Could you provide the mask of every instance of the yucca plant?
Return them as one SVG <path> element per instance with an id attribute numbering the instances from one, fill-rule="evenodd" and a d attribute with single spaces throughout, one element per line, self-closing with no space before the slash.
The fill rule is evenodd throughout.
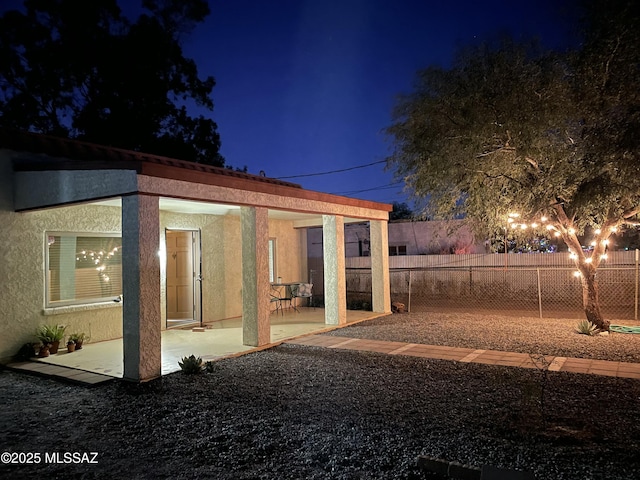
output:
<path id="1" fill-rule="evenodd" d="M 203 372 L 203 363 L 201 357 L 195 357 L 195 355 L 191 355 L 188 357 L 184 357 L 178 363 L 182 371 L 187 374 L 195 374 Z"/>
<path id="2" fill-rule="evenodd" d="M 578 333 L 591 336 L 596 334 L 598 330 L 597 326 L 591 322 L 587 320 L 583 320 L 577 324 L 576 330 Z"/>

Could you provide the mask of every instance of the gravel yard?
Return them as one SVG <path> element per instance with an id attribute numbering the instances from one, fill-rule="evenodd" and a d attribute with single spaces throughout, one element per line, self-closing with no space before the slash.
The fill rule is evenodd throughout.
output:
<path id="1" fill-rule="evenodd" d="M 41 463 L 26 465 L 0 464 L 0 477 L 13 479 L 36 475 L 46 478 L 357 479 L 412 479 L 431 478 L 416 468 L 416 457 L 421 454 L 477 466 L 485 464 L 533 471 L 538 479 L 637 479 L 640 468 L 640 380 L 551 372 L 533 370 L 291 345 L 286 345 L 217 363 L 214 373 L 191 376 L 176 373 L 142 386 L 117 382 L 91 389 L 7 371 L 0 371 L 0 442 L 4 451 L 41 453 Z M 587 337 L 573 333 L 576 321 L 429 313 L 385 317 L 336 331 L 332 335 L 640 362 L 640 339 L 632 335 L 613 334 L 607 337 Z M 64 463 L 64 452 L 97 452 L 97 464 Z M 60 453 L 61 463 L 44 462 L 46 453 Z"/>
<path id="2" fill-rule="evenodd" d="M 477 315 L 466 313 L 424 313 L 420 314 L 398 314 L 355 325 L 351 327 L 332 331 L 330 335 L 353 337 L 366 339 L 395 341 L 504 351 L 640 363 L 640 335 L 616 334 L 593 337 L 577 334 L 575 330 L 579 320 L 573 319 L 541 319 L 533 317 L 511 317 L 503 315 Z M 640 326 L 640 322 L 626 320 L 611 322 L 619 325 Z"/>

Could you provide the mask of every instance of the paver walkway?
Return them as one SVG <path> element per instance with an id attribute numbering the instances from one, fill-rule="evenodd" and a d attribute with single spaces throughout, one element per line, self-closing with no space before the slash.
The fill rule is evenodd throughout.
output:
<path id="1" fill-rule="evenodd" d="M 375 352 L 393 355 L 400 355 L 457 361 L 462 362 L 530 368 L 544 368 L 541 361 L 535 361 L 530 354 L 510 352 L 431 345 L 363 339 L 316 334 L 301 337 L 287 341 L 285 343 L 329 348 Z M 553 356 L 546 355 L 544 361 L 550 371 L 560 371 L 618 377 L 640 379 L 640 364 L 633 363 Z"/>
<path id="2" fill-rule="evenodd" d="M 374 340 L 316 334 L 312 334 L 289 340 L 284 343 L 329 348 L 375 352 L 393 355 L 401 355 L 448 360 L 470 363 L 478 363 L 526 368 L 542 368 L 543 364 L 539 361 L 536 363 L 530 354 L 478 349 Z M 640 379 L 640 364 L 634 363 L 553 356 L 546 355 L 543 359 L 549 371 L 560 371 L 627 378 Z M 86 385 L 95 385 L 114 380 L 114 377 L 41 362 L 26 361 L 9 364 L 8 368 L 51 377 Z"/>
<path id="3" fill-rule="evenodd" d="M 7 364 L 7 368 L 32 374 L 43 376 L 52 377 L 57 379 L 87 386 L 94 386 L 115 380 L 114 377 L 67 367 L 35 361 L 25 361 Z"/>

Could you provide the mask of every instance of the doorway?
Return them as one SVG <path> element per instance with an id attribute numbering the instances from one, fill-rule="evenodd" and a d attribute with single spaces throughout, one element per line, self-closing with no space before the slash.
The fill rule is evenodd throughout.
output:
<path id="1" fill-rule="evenodd" d="M 170 230 L 165 231 L 166 249 L 166 328 L 177 328 L 201 323 L 201 263 L 200 230 Z"/>

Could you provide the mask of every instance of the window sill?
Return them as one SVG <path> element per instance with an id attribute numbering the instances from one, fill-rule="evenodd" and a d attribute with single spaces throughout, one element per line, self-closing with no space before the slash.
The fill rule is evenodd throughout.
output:
<path id="1" fill-rule="evenodd" d="M 107 301 L 109 302 L 102 302 L 89 304 L 73 305 L 55 307 L 43 308 L 43 316 L 50 316 L 55 315 L 89 311 L 102 309 L 109 308 L 115 308 L 122 307 L 122 302 Z"/>

